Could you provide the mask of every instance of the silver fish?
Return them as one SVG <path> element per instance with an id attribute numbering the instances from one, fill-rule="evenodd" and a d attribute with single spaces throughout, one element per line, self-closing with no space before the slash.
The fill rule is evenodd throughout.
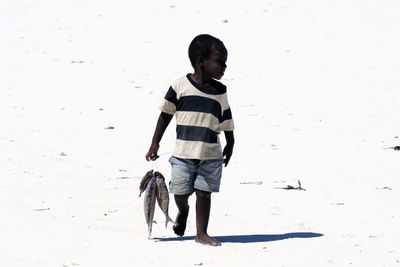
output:
<path id="1" fill-rule="evenodd" d="M 148 183 L 148 184 L 145 191 L 144 206 L 144 211 L 146 222 L 148 226 L 148 238 L 150 238 L 152 230 L 152 225 L 154 216 L 156 197 L 156 177 L 153 176 Z"/>
<path id="2" fill-rule="evenodd" d="M 168 213 L 169 207 L 169 194 L 168 189 L 165 183 L 165 179 L 163 175 L 159 172 L 154 172 L 154 175 L 156 179 L 156 198 L 159 206 L 164 214 L 166 218 L 165 226 L 167 229 L 168 222 L 172 222 L 174 225 L 175 223 L 170 217 Z"/>
<path id="3" fill-rule="evenodd" d="M 141 195 L 145 190 L 150 180 L 153 176 L 153 170 L 151 170 L 147 172 L 142 179 L 140 185 L 140 191 L 139 198 Z"/>

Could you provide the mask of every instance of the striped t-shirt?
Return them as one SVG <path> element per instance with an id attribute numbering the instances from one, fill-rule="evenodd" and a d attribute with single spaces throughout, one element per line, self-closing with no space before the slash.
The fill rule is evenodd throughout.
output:
<path id="1" fill-rule="evenodd" d="M 176 115 L 176 128 L 177 138 L 173 156 L 186 159 L 198 159 L 202 160 L 213 159 L 222 159 L 222 150 L 219 138 L 220 131 L 234 131 L 234 126 L 231 112 L 227 98 L 226 87 L 221 83 L 215 80 L 212 81 L 212 85 L 218 92 L 211 92 L 195 82 L 189 74 L 175 81 L 166 94 L 163 102 L 161 106 L 161 111 L 172 115 Z"/>

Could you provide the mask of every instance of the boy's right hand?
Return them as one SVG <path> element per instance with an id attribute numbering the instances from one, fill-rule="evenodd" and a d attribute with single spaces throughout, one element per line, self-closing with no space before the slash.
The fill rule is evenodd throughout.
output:
<path id="1" fill-rule="evenodd" d="M 155 144 L 157 145 L 152 145 L 149 149 L 149 151 L 147 153 L 145 157 L 147 161 L 153 160 L 154 161 L 158 158 L 160 157 L 157 154 L 159 147 L 160 147 L 159 144 Z"/>

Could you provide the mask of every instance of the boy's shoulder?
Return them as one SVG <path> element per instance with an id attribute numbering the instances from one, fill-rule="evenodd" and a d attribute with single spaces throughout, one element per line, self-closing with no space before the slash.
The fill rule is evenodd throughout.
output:
<path id="1" fill-rule="evenodd" d="M 181 86 L 187 85 L 189 82 L 187 76 L 187 75 L 183 76 L 182 76 L 178 78 L 172 83 L 172 87 L 175 89 L 176 89 Z"/>

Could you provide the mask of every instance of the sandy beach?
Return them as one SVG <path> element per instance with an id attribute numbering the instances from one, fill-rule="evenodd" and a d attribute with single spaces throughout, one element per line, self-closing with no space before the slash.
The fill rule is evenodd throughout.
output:
<path id="1" fill-rule="evenodd" d="M 0 2 L 0 110 L 1 118 L 0 145 L 0 266 L 8 267 L 191 266 L 275 266 L 280 267 L 319 266 L 400 266 L 400 151 L 393 148 L 400 145 L 400 29 L 400 1 L 337 1 L 330 0 L 310 1 L 227 1 L 77 1 L 19 0 Z M 196 230 L 193 196 L 185 237 L 177 239 L 170 224 L 166 230 L 160 209 L 156 210 L 152 239 L 148 239 L 143 209 L 143 198 L 138 197 L 141 177 L 153 167 L 170 179 L 169 157 L 175 144 L 175 126 L 173 121 L 164 135 L 156 165 L 144 160 L 159 113 L 158 106 L 173 80 L 193 71 L 186 53 L 190 41 L 200 33 L 213 34 L 224 42 L 229 52 L 226 72 L 221 81 L 226 85 L 235 124 L 236 145 L 230 164 L 223 171 L 221 192 L 213 194 L 209 233 L 221 241 L 223 246 L 215 248 L 198 244 L 193 240 Z M 175 218 L 177 210 L 171 194 L 170 215 Z"/>

